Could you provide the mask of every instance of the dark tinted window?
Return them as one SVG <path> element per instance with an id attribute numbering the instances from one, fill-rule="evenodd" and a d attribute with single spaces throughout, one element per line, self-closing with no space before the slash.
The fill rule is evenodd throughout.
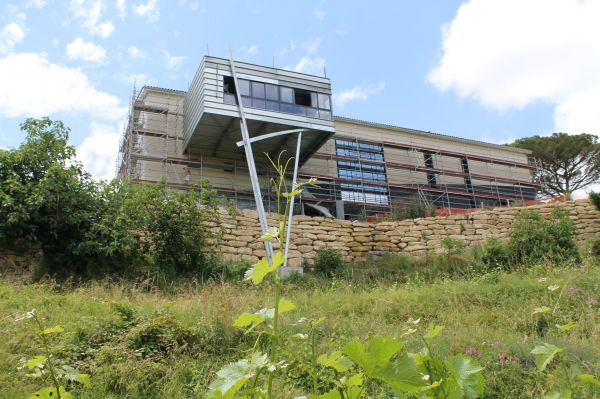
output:
<path id="1" fill-rule="evenodd" d="M 291 103 L 295 102 L 294 101 L 294 90 L 290 88 L 284 87 L 280 87 L 281 101 Z"/>
<path id="2" fill-rule="evenodd" d="M 277 101 L 279 100 L 278 91 L 279 93 L 278 86 L 269 84 L 265 84 L 266 90 L 266 97 L 268 100 L 272 100 Z"/>
<path id="3" fill-rule="evenodd" d="M 252 82 L 252 97 L 259 98 L 265 98 L 265 85 L 264 83 L 256 82 Z"/>
<path id="4" fill-rule="evenodd" d="M 326 94 L 322 94 L 320 93 L 318 94 L 319 108 L 330 110 L 328 109 L 331 109 L 330 98 L 330 96 Z"/>
<path id="5" fill-rule="evenodd" d="M 250 96 L 250 83 L 248 80 L 242 79 L 238 79 L 238 83 L 240 92 L 241 95 L 246 96 Z"/>
<path id="6" fill-rule="evenodd" d="M 311 92 L 305 90 L 295 89 L 295 96 L 294 100 L 295 104 L 300 105 L 306 106 L 310 107 L 312 105 L 311 102 Z"/>

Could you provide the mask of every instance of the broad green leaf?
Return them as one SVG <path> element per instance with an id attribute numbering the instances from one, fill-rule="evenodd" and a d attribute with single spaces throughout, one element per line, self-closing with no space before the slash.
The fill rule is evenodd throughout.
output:
<path id="1" fill-rule="evenodd" d="M 439 335 L 444 328 L 445 327 L 433 324 L 432 324 L 424 336 L 424 338 L 429 339 L 431 339 Z"/>
<path id="2" fill-rule="evenodd" d="M 88 374 L 79 373 L 77 377 L 77 381 L 84 385 L 85 387 L 89 387 L 90 385 L 90 378 Z"/>
<path id="3" fill-rule="evenodd" d="M 546 306 L 541 306 L 543 307 L 536 307 L 533 312 L 533 314 L 545 314 L 551 312 L 552 309 Z"/>
<path id="4" fill-rule="evenodd" d="M 250 277 L 254 285 L 257 285 L 261 283 L 266 275 L 270 273 L 283 264 L 286 259 L 281 251 L 277 251 L 273 256 L 271 265 L 269 263 L 268 258 L 264 257 L 252 268 L 246 274 L 246 278 Z"/>
<path id="5" fill-rule="evenodd" d="M 600 382 L 597 378 L 596 376 L 589 374 L 580 374 L 577 378 L 581 381 L 587 383 L 595 385 L 599 387 L 600 387 Z"/>
<path id="6" fill-rule="evenodd" d="M 317 398 L 320 399 L 341 399 L 340 394 L 337 388 L 335 388 L 331 390 L 324 394 L 319 395 Z"/>
<path id="7" fill-rule="evenodd" d="M 296 309 L 296 305 L 292 302 L 291 301 L 284 298 L 281 298 L 279 302 L 279 314 L 282 314 Z"/>
<path id="8" fill-rule="evenodd" d="M 56 327 L 47 328 L 43 330 L 43 334 L 47 334 L 60 333 L 64 332 L 64 329 L 60 326 L 54 326 Z"/>
<path id="9" fill-rule="evenodd" d="M 264 322 L 264 318 L 256 314 L 244 313 L 237 318 L 233 324 L 234 327 L 241 328 L 245 328 L 251 326 L 252 324 L 257 325 L 258 325 Z"/>
<path id="10" fill-rule="evenodd" d="M 30 370 L 44 364 L 46 360 L 46 356 L 40 355 L 39 355 L 27 361 L 26 365 Z"/>
<path id="11" fill-rule="evenodd" d="M 336 351 L 329 355 L 325 354 L 318 356 L 318 362 L 324 366 L 332 368 L 339 372 L 344 372 L 350 369 L 354 364 L 350 359 L 344 356 L 341 351 Z"/>
<path id="12" fill-rule="evenodd" d="M 375 369 L 371 377 L 380 380 L 390 385 L 394 392 L 399 397 L 405 397 L 405 393 L 412 394 L 417 394 L 426 389 L 428 382 L 422 379 L 422 375 L 418 370 L 418 365 L 407 354 L 403 354 L 395 359 L 393 362 L 389 362 L 383 367 Z"/>
<path id="13" fill-rule="evenodd" d="M 538 371 L 544 371 L 549 363 L 552 361 L 555 355 L 563 351 L 563 349 L 551 344 L 546 343 L 540 346 L 536 346 L 530 353 L 535 355 L 535 361 Z"/>
<path id="14" fill-rule="evenodd" d="M 358 373 L 349 377 L 347 385 L 350 387 L 355 386 L 362 386 L 363 384 L 363 375 L 362 373 Z"/>
<path id="15" fill-rule="evenodd" d="M 560 325 L 556 324 L 556 327 L 562 332 L 567 332 L 569 331 L 577 325 L 576 323 L 571 321 L 564 325 Z"/>
<path id="16" fill-rule="evenodd" d="M 219 370 L 216 377 L 209 386 L 208 397 L 212 399 L 229 399 L 233 398 L 246 382 L 255 375 L 256 371 L 267 364 L 267 354 L 253 353 L 250 361 L 243 359 L 236 362 L 230 363 Z"/>
<path id="17" fill-rule="evenodd" d="M 63 365 L 62 368 L 65 372 L 65 376 L 69 381 L 78 382 L 82 384 L 87 387 L 88 387 L 90 383 L 90 379 L 88 374 L 83 374 L 78 372 L 80 371 L 75 368 L 67 365 Z"/>
<path id="18" fill-rule="evenodd" d="M 365 370 L 368 376 L 373 373 L 377 367 L 383 367 L 389 363 L 391 357 L 401 349 L 403 348 L 404 344 L 390 338 L 380 337 L 372 340 L 367 347 L 355 339 L 344 347 L 344 353 L 349 356 L 352 360 Z"/>
<path id="19" fill-rule="evenodd" d="M 449 377 L 445 382 L 449 389 L 449 398 L 478 398 L 483 394 L 484 388 L 484 379 L 482 373 L 483 368 L 473 359 L 467 356 L 459 355 L 451 357 L 444 362 L 449 373 Z"/>
<path id="20" fill-rule="evenodd" d="M 47 387 L 39 390 L 28 397 L 28 399 L 55 399 L 59 396 L 56 390 L 56 388 L 52 387 Z M 60 397 L 63 399 L 73 399 L 72 395 L 63 388 L 65 387 L 59 386 Z"/>

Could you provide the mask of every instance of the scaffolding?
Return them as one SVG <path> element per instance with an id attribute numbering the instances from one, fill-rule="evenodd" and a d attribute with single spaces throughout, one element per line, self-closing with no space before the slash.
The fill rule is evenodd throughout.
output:
<path id="1" fill-rule="evenodd" d="M 296 207 L 297 213 L 315 212 L 315 205 L 323 207 L 331 214 L 353 219 L 362 217 L 387 218 L 399 211 L 418 206 L 433 210 L 438 214 L 454 214 L 489 206 L 514 206 L 527 204 L 534 200 L 543 182 L 534 180 L 538 166 L 533 158 L 524 163 L 514 160 L 496 158 L 482 150 L 476 153 L 451 151 L 440 148 L 425 147 L 409 141 L 368 140 L 360 136 L 342 136 L 337 134 L 308 160 L 300 170 L 299 177 L 317 177 L 319 186 L 305 191 Z M 117 177 L 135 182 L 164 183 L 171 187 L 185 189 L 199 180 L 207 179 L 221 196 L 235 202 L 239 208 L 252 208 L 256 206 L 246 162 L 214 157 L 214 154 L 195 153 L 183 150 L 183 110 L 184 92 L 145 86 L 141 91 L 133 91 L 126 125 L 121 139 L 116 168 Z M 269 210 L 276 209 L 275 196 L 269 182 L 273 172 L 262 163 L 257 167 L 264 203 Z M 376 156 L 364 158 L 358 149 L 359 143 L 368 147 Z M 341 140 L 347 146 L 346 151 L 339 151 L 336 143 Z M 345 168 L 350 168 L 345 176 L 341 171 Z M 314 205 L 305 208 L 305 202 Z M 343 202 L 343 211 L 338 210 Z"/>

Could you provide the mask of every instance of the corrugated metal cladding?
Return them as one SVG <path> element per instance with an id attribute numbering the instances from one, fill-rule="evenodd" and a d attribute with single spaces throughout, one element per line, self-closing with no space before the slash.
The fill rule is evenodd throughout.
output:
<path id="1" fill-rule="evenodd" d="M 213 113 L 237 118 L 240 114 L 235 106 L 224 103 L 223 76 L 232 76 L 230 63 L 227 59 L 205 56 L 200 65 L 185 97 L 184 108 L 185 119 L 184 124 L 184 143 L 189 143 L 204 113 Z M 234 61 L 238 78 L 273 84 L 331 95 L 331 86 L 330 79 L 301 73 Z M 287 119 L 304 127 L 333 131 L 333 120 L 316 120 L 312 118 L 302 118 L 295 115 L 286 115 Z M 283 118 L 281 113 L 261 110 L 246 109 L 249 119 L 264 119 L 270 121 Z"/>

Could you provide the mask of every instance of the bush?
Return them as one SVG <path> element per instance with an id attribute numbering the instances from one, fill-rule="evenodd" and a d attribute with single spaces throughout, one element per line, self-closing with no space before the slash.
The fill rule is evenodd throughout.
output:
<path id="1" fill-rule="evenodd" d="M 317 256 L 315 262 L 315 271 L 318 273 L 328 277 L 332 277 L 338 274 L 341 270 L 343 266 L 342 258 L 340 252 L 334 249 L 330 248 L 326 248 L 317 250 Z"/>
<path id="2" fill-rule="evenodd" d="M 510 263 L 510 255 L 507 244 L 503 242 L 498 238 L 494 236 L 490 236 L 485 241 L 482 248 L 481 261 L 491 269 L 505 269 Z"/>
<path id="3" fill-rule="evenodd" d="M 455 239 L 448 237 L 447 237 L 442 240 L 441 244 L 446 250 L 448 254 L 456 254 L 460 253 L 464 250 L 465 246 L 465 244 L 463 241 Z"/>
<path id="4" fill-rule="evenodd" d="M 600 261 L 600 235 L 594 235 L 586 240 L 583 246 L 583 255 L 591 258 L 595 261 Z"/>
<path id="5" fill-rule="evenodd" d="M 130 184 L 126 182 L 97 183 L 77 160 L 74 147 L 67 144 L 70 130 L 57 120 L 29 118 L 20 127 L 28 136 L 19 148 L 0 151 L 0 243 L 13 247 L 26 243 L 42 250 L 43 255 L 42 268 L 35 273 L 39 277 L 48 274 L 61 278 L 101 277 L 106 274 L 133 275 L 149 274 L 169 278 L 191 274 L 205 276 L 214 272 L 214 259 L 207 249 L 220 238 L 210 227 L 217 224 L 215 193 L 209 186 L 194 186 L 187 192 L 172 190 L 164 185 Z"/>
<path id="6" fill-rule="evenodd" d="M 595 205 L 598 210 L 600 210 L 600 193 L 592 192 L 589 193 L 589 198 L 591 202 Z"/>
<path id="7" fill-rule="evenodd" d="M 394 205 L 392 209 L 391 214 L 388 220 L 393 221 L 400 221 L 408 219 L 412 219 L 436 216 L 436 208 L 427 206 L 423 202 L 418 199 L 414 199 L 413 201 L 407 204 L 400 205 L 398 204 Z"/>
<path id="8" fill-rule="evenodd" d="M 554 206 L 549 219 L 545 219 L 540 212 L 533 210 L 523 210 L 517 213 L 513 226 L 509 234 L 508 249 L 510 260 L 513 265 L 521 264 L 528 265 L 539 262 L 545 259 L 555 263 L 566 260 L 578 260 L 579 256 L 576 244 L 574 240 L 575 234 L 575 224 L 569 217 L 569 211 L 561 206 Z"/>

